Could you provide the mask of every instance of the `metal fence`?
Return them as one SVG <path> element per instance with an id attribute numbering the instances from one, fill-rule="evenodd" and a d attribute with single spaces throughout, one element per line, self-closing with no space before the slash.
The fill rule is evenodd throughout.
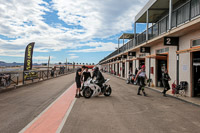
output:
<path id="1" fill-rule="evenodd" d="M 190 21 L 200 15 L 200 0 L 190 0 L 178 8 L 172 11 L 172 28 L 178 27 L 178 26 Z M 146 38 L 146 29 L 145 31 L 139 34 L 133 39 L 128 42 L 117 50 L 116 50 L 112 53 L 100 61 L 100 63 L 110 58 L 111 57 L 115 56 L 118 54 L 120 54 L 130 49 L 143 43 L 147 41 Z M 158 36 L 167 32 L 168 32 L 169 28 L 168 21 L 169 23 L 169 15 L 167 15 L 164 17 L 156 23 L 154 24 L 149 28 L 148 29 L 148 40 L 150 40 Z"/>
<path id="2" fill-rule="evenodd" d="M 26 80 L 23 76 L 26 72 L 0 72 L 0 91 L 4 89 L 11 88 L 15 87 L 19 85 L 27 84 L 35 82 L 39 82 L 40 81 L 49 79 L 68 74 L 75 72 L 76 69 L 60 69 L 58 70 L 53 71 L 51 70 L 39 70 L 35 71 L 33 70 L 28 72 L 34 72 L 35 74 L 35 76 L 31 78 L 27 79 Z"/>

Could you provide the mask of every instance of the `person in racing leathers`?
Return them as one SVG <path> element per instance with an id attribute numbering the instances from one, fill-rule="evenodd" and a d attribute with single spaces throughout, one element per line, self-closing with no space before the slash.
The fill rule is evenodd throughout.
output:
<path id="1" fill-rule="evenodd" d="M 103 76 L 101 72 L 100 72 L 98 67 L 94 67 L 93 70 L 93 74 L 92 79 L 96 77 L 96 79 L 95 84 L 96 84 L 101 88 L 102 88 L 102 84 L 105 82 L 105 78 Z M 102 92 L 104 91 L 103 89 Z"/>

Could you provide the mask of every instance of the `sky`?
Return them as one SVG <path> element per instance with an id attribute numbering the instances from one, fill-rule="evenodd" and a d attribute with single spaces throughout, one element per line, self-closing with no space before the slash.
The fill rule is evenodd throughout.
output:
<path id="1" fill-rule="evenodd" d="M 33 55 L 33 63 L 47 63 L 49 55 L 51 59 L 50 63 L 66 62 L 66 58 L 68 62 L 85 63 L 97 63 L 112 52 L 118 47 L 118 38 L 124 33 L 133 33 L 133 27 L 135 15 L 141 10 L 148 0 L 0 0 L 0 61 L 4 61 L 10 63 L 14 62 L 23 63 L 24 59 L 24 54 L 26 46 L 31 42 L 35 42 L 35 45 Z M 137 24 L 137 34 L 145 30 L 145 24 Z"/>

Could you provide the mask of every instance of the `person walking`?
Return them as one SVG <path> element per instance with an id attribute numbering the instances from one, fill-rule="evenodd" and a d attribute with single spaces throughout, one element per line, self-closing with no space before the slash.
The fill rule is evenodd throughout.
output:
<path id="1" fill-rule="evenodd" d="M 141 70 L 139 70 L 135 78 L 135 82 L 136 81 L 138 77 L 138 80 L 139 86 L 137 95 L 141 95 L 140 92 L 142 90 L 144 96 L 146 96 L 147 95 L 144 90 L 145 84 L 145 79 L 147 79 L 146 73 L 145 70 L 145 66 L 144 64 L 141 68 Z"/>
<path id="2" fill-rule="evenodd" d="M 169 82 L 171 79 L 168 73 L 168 71 L 166 68 L 163 74 L 162 72 L 162 80 L 164 88 L 163 93 L 162 91 L 164 97 L 165 95 L 166 97 L 166 93 L 170 88 Z"/>
<path id="3" fill-rule="evenodd" d="M 76 74 L 75 80 L 77 88 L 76 91 L 76 95 L 75 96 L 76 98 L 80 98 L 81 94 L 80 95 L 81 81 L 81 75 L 84 70 L 85 66 L 82 66 L 82 69 L 80 68 L 77 69 Z"/>

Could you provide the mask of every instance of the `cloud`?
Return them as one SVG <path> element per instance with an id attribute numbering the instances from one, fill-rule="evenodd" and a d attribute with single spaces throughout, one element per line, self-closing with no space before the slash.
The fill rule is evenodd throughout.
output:
<path id="1" fill-rule="evenodd" d="M 49 58 L 48 56 L 35 56 L 37 57 L 33 56 L 33 60 L 48 60 Z M 50 60 L 51 59 L 54 59 L 56 57 L 50 56 Z"/>
<path id="2" fill-rule="evenodd" d="M 39 52 L 44 52 L 59 51 L 65 49 L 74 49 L 70 52 L 94 52 L 113 51 L 117 44 L 114 44 L 111 39 L 110 42 L 95 42 L 97 38 L 98 40 L 105 39 L 109 40 L 111 36 L 115 35 L 128 30 L 132 30 L 132 26 L 134 17 L 144 4 L 148 0 L 133 0 L 135 1 L 127 0 L 111 0 L 107 1 L 93 0 L 52 0 L 50 5 L 42 0 L 31 0 L 27 1 L 21 0 L 10 0 L 6 1 L 0 1 L 0 48 L 0 56 L 24 57 L 24 50 L 27 44 L 31 42 L 35 42 L 34 51 Z M 57 15 L 59 20 L 64 23 L 61 23 L 56 21 L 52 23 L 46 23 L 46 21 L 50 21 L 45 16 L 54 12 Z M 75 55 L 71 55 L 70 58 L 79 58 Z M 87 49 L 82 49 L 86 46 L 90 47 Z"/>
<path id="3" fill-rule="evenodd" d="M 91 42 L 89 43 L 83 44 L 81 45 L 88 46 L 89 46 L 94 48 L 81 49 L 75 50 L 71 50 L 67 52 L 98 52 L 111 51 L 115 50 L 115 49 L 118 45 L 119 44 L 109 43 L 95 42 Z"/>
<path id="4" fill-rule="evenodd" d="M 70 59 L 74 59 L 79 58 L 79 56 L 73 55 L 72 55 L 68 58 Z"/>

